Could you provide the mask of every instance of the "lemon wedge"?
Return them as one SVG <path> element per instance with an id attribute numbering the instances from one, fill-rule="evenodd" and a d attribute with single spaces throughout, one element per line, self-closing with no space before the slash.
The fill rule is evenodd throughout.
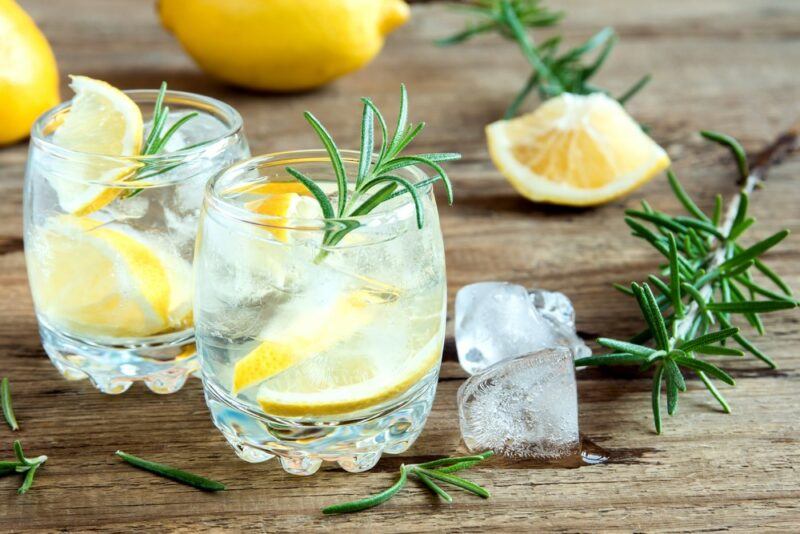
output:
<path id="1" fill-rule="evenodd" d="M 533 112 L 511 120 L 500 120 L 486 127 L 489 152 L 497 168 L 521 194 L 530 200 L 577 206 L 597 205 L 617 198 L 638 187 L 666 168 L 670 162 L 666 152 L 648 137 L 617 101 L 601 93 L 578 95 L 565 93 L 544 103 Z"/>
<path id="2" fill-rule="evenodd" d="M 295 316 L 292 322 L 275 338 L 265 340 L 235 364 L 233 379 L 233 393 L 237 394 L 242 390 L 264 381 L 348 338 L 371 321 L 368 306 L 373 299 L 372 294 L 362 289 L 338 298 L 332 305 L 313 308 L 305 313 Z"/>
<path id="3" fill-rule="evenodd" d="M 139 236 L 105 226 L 98 220 L 64 215 L 47 225 L 36 230 L 30 259 L 32 286 L 38 309 L 48 321 L 63 327 L 66 331 L 80 335 L 108 337 L 142 337 L 180 328 L 191 318 L 191 271 L 188 262 L 147 242 Z"/>
<path id="4" fill-rule="evenodd" d="M 323 417 L 357 412 L 375 407 L 392 400 L 411 388 L 435 368 L 441 357 L 443 336 L 438 333 L 420 350 L 403 362 L 387 362 L 378 354 L 349 354 L 335 359 L 335 365 L 317 365 L 317 370 L 307 369 L 314 361 L 289 370 L 262 384 L 258 391 L 257 400 L 262 410 L 267 414 L 286 417 Z"/>
<path id="5" fill-rule="evenodd" d="M 252 212 L 276 217 L 274 226 L 266 228 L 277 240 L 287 244 L 291 239 L 291 230 L 288 226 L 291 219 L 312 219 L 321 217 L 322 213 L 319 204 L 302 184 L 274 183 L 261 185 L 258 189 L 249 191 L 251 194 L 255 191 L 264 197 L 246 202 L 244 207 Z M 297 189 L 298 184 L 303 190 Z"/>
<path id="6" fill-rule="evenodd" d="M 105 82 L 82 76 L 71 76 L 71 87 L 75 93 L 69 112 L 53 134 L 52 141 L 58 146 L 79 152 L 112 156 L 108 159 L 97 157 L 76 157 L 60 165 L 48 178 L 55 190 L 61 207 L 69 213 L 80 216 L 87 215 L 104 207 L 116 198 L 121 190 L 101 185 L 124 180 L 135 172 L 139 165 L 133 162 L 122 162 L 114 157 L 140 155 L 143 139 L 143 119 L 139 106 L 123 92 Z"/>

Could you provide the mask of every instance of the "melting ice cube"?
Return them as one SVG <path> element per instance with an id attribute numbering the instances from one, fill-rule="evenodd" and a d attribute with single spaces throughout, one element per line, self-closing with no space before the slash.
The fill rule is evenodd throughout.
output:
<path id="1" fill-rule="evenodd" d="M 504 359 L 550 347 L 565 347 L 570 349 L 575 357 L 591 356 L 591 351 L 576 334 L 573 307 L 568 298 L 560 293 L 541 290 L 528 290 L 522 286 L 505 282 L 482 282 L 468 285 L 458 291 L 455 306 L 455 340 L 460 364 L 470 375 L 478 372 Z"/>
<path id="2" fill-rule="evenodd" d="M 474 452 L 490 450 L 509 457 L 551 459 L 574 454 L 580 449 L 576 384 L 572 353 L 565 348 L 550 348 L 499 362 L 465 381 L 458 391 L 458 402 L 461 433 L 467 447 Z"/>

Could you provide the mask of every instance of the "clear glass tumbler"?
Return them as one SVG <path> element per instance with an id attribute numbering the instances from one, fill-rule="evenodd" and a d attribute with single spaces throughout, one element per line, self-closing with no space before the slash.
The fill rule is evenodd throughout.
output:
<path id="1" fill-rule="evenodd" d="M 396 454 L 405 451 L 420 434 L 434 399 L 442 351 L 446 313 L 445 256 L 435 200 L 430 188 L 421 190 L 425 226 L 417 228 L 414 203 L 407 194 L 391 199 L 367 215 L 331 221 L 321 217 L 317 201 L 284 170 L 287 164 L 315 179 L 335 202 L 336 188 L 330 161 L 325 151 L 309 150 L 260 156 L 235 165 L 209 183 L 199 229 L 195 260 L 195 309 L 196 331 L 206 398 L 214 422 L 243 460 L 257 463 L 278 456 L 287 473 L 312 475 L 324 461 L 334 461 L 352 473 L 372 468 L 383 452 Z M 428 177 L 412 166 L 397 172 L 415 184 Z M 358 153 L 343 150 L 346 168 L 355 175 Z M 344 230 L 346 234 L 336 245 L 323 245 L 324 236 Z"/>
<path id="2" fill-rule="evenodd" d="M 44 349 L 61 374 L 71 380 L 88 378 L 104 393 L 124 393 L 135 381 L 142 381 L 157 394 L 177 391 L 198 367 L 194 342 L 192 307 L 192 258 L 198 218 L 207 180 L 232 163 L 250 156 L 240 115 L 229 105 L 209 97 L 167 90 L 164 103 L 170 107 L 170 124 L 192 111 L 200 114 L 184 125 L 169 142 L 165 152 L 153 156 L 121 157 L 72 151 L 56 145 L 51 138 L 71 109 L 68 101 L 45 113 L 33 126 L 24 189 L 24 241 L 29 280 Z M 126 92 L 139 106 L 145 119 L 151 117 L 158 91 L 136 90 Z M 94 177 L 115 173 L 125 179 L 97 181 Z M 145 136 L 151 125 L 145 123 Z"/>

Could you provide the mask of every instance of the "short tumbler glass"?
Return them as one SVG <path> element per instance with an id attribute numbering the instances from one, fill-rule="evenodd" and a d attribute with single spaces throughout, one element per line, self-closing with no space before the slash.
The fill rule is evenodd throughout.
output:
<path id="1" fill-rule="evenodd" d="M 176 392 L 198 367 L 194 342 L 192 307 L 192 261 L 197 222 L 207 180 L 229 165 L 250 155 L 239 114 L 233 108 L 213 98 L 167 90 L 164 102 L 170 109 L 170 124 L 190 112 L 198 112 L 169 141 L 166 152 L 151 156 L 121 157 L 73 151 L 54 144 L 51 137 L 71 108 L 68 101 L 45 113 L 33 126 L 24 187 L 24 240 L 29 279 L 44 350 L 62 375 L 71 380 L 87 378 L 104 393 L 122 393 L 138 380 L 157 393 Z M 139 106 L 146 121 L 151 116 L 159 91 L 136 90 L 125 92 Z"/>
<path id="2" fill-rule="evenodd" d="M 235 165 L 209 183 L 199 229 L 195 261 L 195 312 L 197 339 L 206 399 L 214 422 L 243 460 L 259 463 L 276 456 L 289 474 L 312 475 L 324 461 L 334 461 L 347 471 L 358 472 L 372 468 L 383 453 L 402 453 L 415 441 L 424 426 L 434 398 L 442 352 L 446 311 L 446 289 L 443 245 L 435 201 L 429 186 L 420 188 L 425 225 L 418 229 L 413 201 L 407 193 L 390 200 L 366 215 L 335 220 L 322 219 L 315 199 L 284 170 L 288 165 L 314 178 L 336 206 L 336 187 L 330 160 L 324 151 L 308 150 L 260 156 Z M 344 151 L 345 166 L 352 177 L 356 172 L 358 153 Z M 418 168 L 397 171 L 415 184 L 427 178 Z M 322 240 L 339 232 L 342 239 Z M 351 198 L 348 205 L 358 205 L 360 199 Z"/>

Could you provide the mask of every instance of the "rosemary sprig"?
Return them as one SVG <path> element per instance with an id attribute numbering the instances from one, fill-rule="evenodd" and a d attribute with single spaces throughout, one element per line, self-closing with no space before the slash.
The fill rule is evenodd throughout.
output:
<path id="1" fill-rule="evenodd" d="M 5 419 L 13 432 L 19 429 L 19 427 L 13 409 L 9 379 L 5 376 L 0 383 L 0 405 L 2 405 L 2 409 Z"/>
<path id="2" fill-rule="evenodd" d="M 156 474 L 169 479 L 206 491 L 218 491 L 225 490 L 226 486 L 219 482 L 160 463 L 152 462 L 118 450 L 115 454 L 128 463 L 136 467 Z"/>
<path id="3" fill-rule="evenodd" d="M 170 109 L 164 103 L 165 94 L 167 90 L 167 83 L 162 81 L 154 106 L 151 130 L 144 141 L 141 156 L 150 156 L 160 154 L 168 142 L 180 128 L 192 119 L 198 116 L 199 112 L 192 112 L 182 117 L 169 128 L 165 130 L 168 121 Z M 147 161 L 142 166 L 138 168 L 133 176 L 128 181 L 139 181 L 152 178 L 174 169 L 183 163 L 179 162 L 168 165 Z M 123 198 L 128 198 L 138 195 L 143 189 L 133 189 Z"/>
<path id="4" fill-rule="evenodd" d="M 764 171 L 760 168 L 749 169 L 744 149 L 734 138 L 720 133 L 703 131 L 703 137 L 727 147 L 734 154 L 744 186 L 731 203 L 726 216 L 722 221 L 722 201 L 718 195 L 712 216 L 703 212 L 688 195 L 672 171 L 667 175 L 673 192 L 690 215 L 672 216 L 654 209 L 644 201 L 641 210 L 627 210 L 625 220 L 635 236 L 646 241 L 665 257 L 666 263 L 662 267 L 663 280 L 652 274 L 646 283 L 615 287 L 636 299 L 648 327 L 629 341 L 601 338 L 597 342 L 614 352 L 575 360 L 575 365 L 639 365 L 641 369 L 655 368 L 651 400 L 656 433 L 662 430 L 661 406 L 662 379 L 666 387 L 668 415 L 677 412 L 679 392 L 687 390 L 682 370 L 695 372 L 726 414 L 730 412 L 730 406 L 713 383 L 712 378 L 734 386 L 734 379 L 716 365 L 702 359 L 702 355 L 741 356 L 748 351 L 774 369 L 776 364 L 741 334 L 739 328 L 733 326 L 733 315 L 742 315 L 761 335 L 765 331 L 759 314 L 798 307 L 799 304 L 784 281 L 763 263 L 761 256 L 786 238 L 788 231 L 783 230 L 746 248 L 737 242 L 755 221 L 747 212 L 750 194 L 761 181 Z M 766 287 L 752 277 L 753 268 L 759 271 L 774 284 L 775 288 Z M 730 348 L 723 345 L 730 339 L 744 350 Z M 642 344 L 652 340 L 652 347 Z"/>
<path id="5" fill-rule="evenodd" d="M 320 139 L 330 158 L 337 184 L 336 208 L 314 179 L 291 167 L 286 168 L 287 173 L 306 186 L 318 202 L 326 220 L 332 223 L 335 228 L 326 228 L 322 243 L 324 249 L 317 258 L 319 262 L 328 254 L 324 248 L 335 246 L 349 233 L 359 227 L 358 223 L 348 218 L 366 215 L 384 202 L 404 194 L 409 194 L 414 202 L 418 229 L 424 225 L 424 209 L 420 192 L 437 181 L 442 181 L 445 187 L 449 205 L 453 200 L 452 184 L 440 163 L 461 158 L 459 153 L 430 153 L 410 155 L 403 155 L 403 151 L 424 129 L 425 123 L 412 124 L 408 120 L 408 96 L 405 86 L 401 85 L 400 107 L 394 133 L 390 136 L 386 120 L 375 104 L 369 98 L 362 98 L 361 140 L 357 173 L 354 180 L 349 179 L 342 156 L 333 138 L 320 121 L 311 112 L 305 112 L 304 116 Z M 399 170 L 411 166 L 423 166 L 433 170 L 434 176 L 414 183 L 394 173 Z M 376 120 L 381 134 L 381 143 L 379 149 L 375 150 L 374 133 Z"/>
<path id="6" fill-rule="evenodd" d="M 604 28 L 583 43 L 562 53 L 560 49 L 562 36 L 555 36 L 536 45 L 528 29 L 556 25 L 564 14 L 549 11 L 538 1 L 484 0 L 469 5 L 469 11 L 477 15 L 479 20 L 454 36 L 436 42 L 441 45 L 457 44 L 487 31 L 495 31 L 517 43 L 522 53 L 533 69 L 526 82 L 507 109 L 503 117 L 507 119 L 515 117 L 520 107 L 535 88 L 542 101 L 565 92 L 584 95 L 597 92 L 610 93 L 591 82 L 609 56 L 618 39 L 612 28 Z M 616 99 L 623 105 L 650 81 L 650 74 L 642 77 Z M 586 56 L 596 51 L 596 55 L 591 61 L 585 62 Z M 489 22 L 479 22 L 486 18 Z"/>
<path id="7" fill-rule="evenodd" d="M 464 11 L 474 16 L 474 20 L 467 25 L 463 30 L 453 35 L 434 41 L 438 46 L 447 46 L 461 43 L 483 33 L 497 32 L 510 39 L 515 39 L 513 34 L 505 20 L 501 0 L 474 0 L 467 3 L 454 4 L 454 8 Z M 542 0 L 511 0 L 510 4 L 520 22 L 527 28 L 555 26 L 564 17 L 564 13 L 560 11 L 552 11 L 542 4 Z"/>
<path id="8" fill-rule="evenodd" d="M 48 457 L 44 455 L 33 458 L 26 458 L 19 440 L 15 440 L 13 446 L 16 461 L 0 461 L 0 476 L 15 473 L 24 474 L 23 484 L 17 490 L 17 494 L 24 494 L 32 487 L 35 475 L 38 469 L 47 461 Z"/>
<path id="9" fill-rule="evenodd" d="M 448 457 L 419 464 L 401 465 L 399 478 L 393 485 L 381 492 L 363 499 L 329 506 L 322 509 L 324 514 L 337 514 L 357 512 L 377 506 L 389 500 L 404 487 L 410 474 L 414 476 L 427 488 L 447 503 L 452 503 L 452 497 L 438 485 L 436 481 L 443 482 L 475 494 L 483 498 L 489 498 L 490 494 L 486 489 L 479 485 L 452 474 L 453 472 L 469 468 L 487 459 L 494 454 L 490 451 L 476 455 L 457 457 Z"/>

